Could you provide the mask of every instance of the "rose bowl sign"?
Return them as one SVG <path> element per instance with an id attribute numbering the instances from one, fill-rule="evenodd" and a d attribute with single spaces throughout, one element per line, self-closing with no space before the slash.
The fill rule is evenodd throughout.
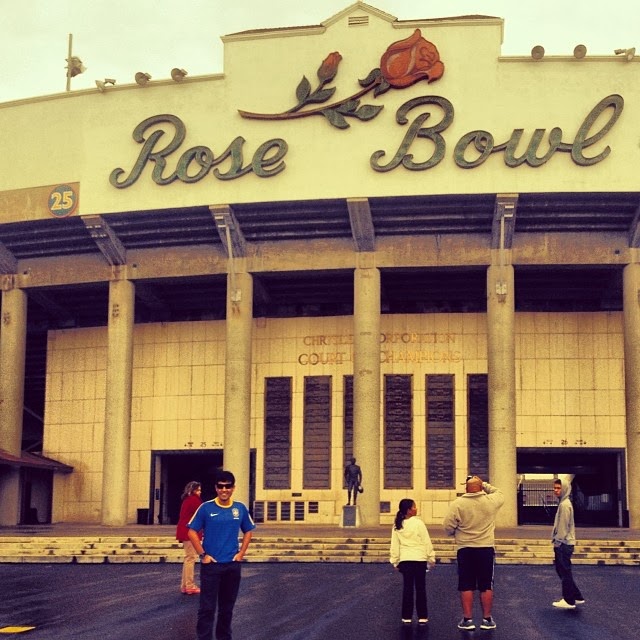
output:
<path id="1" fill-rule="evenodd" d="M 401 90 L 424 80 L 428 84 L 440 79 L 446 71 L 436 46 L 423 37 L 419 28 L 410 37 L 393 43 L 382 54 L 379 65 L 358 81 L 360 88 L 347 98 L 332 102 L 337 87 L 331 85 L 336 77 L 342 57 L 338 51 L 328 54 L 318 68 L 316 87 L 304 75 L 295 90 L 296 103 L 285 111 L 274 114 L 237 110 L 241 118 L 268 121 L 291 120 L 312 116 L 323 116 L 332 127 L 343 130 L 350 127 L 349 118 L 365 122 L 377 117 L 385 105 L 361 104 L 367 94 L 377 99 L 391 89 Z M 286 168 L 285 159 L 289 144 L 282 138 L 269 139 L 258 146 L 248 161 L 244 137 L 238 136 L 219 154 L 203 144 L 184 150 L 173 167 L 168 167 L 168 157 L 180 148 L 186 137 L 186 126 L 180 118 L 171 114 L 160 114 L 146 119 L 135 127 L 132 137 L 142 148 L 131 170 L 116 168 L 110 174 L 110 184 L 119 189 L 130 187 L 137 181 L 148 163 L 153 163 L 152 180 L 159 185 L 168 185 L 175 181 L 194 184 L 211 173 L 218 180 L 232 180 L 250 173 L 266 178 L 276 176 Z M 472 169 L 481 165 L 493 154 L 501 152 L 505 165 L 513 168 L 525 165 L 536 168 L 544 164 L 557 152 L 570 154 L 572 161 L 579 166 L 591 166 L 605 159 L 611 151 L 609 145 L 589 156 L 584 152 L 602 139 L 616 123 L 625 105 L 621 95 L 613 94 L 601 99 L 586 116 L 573 139 L 564 141 L 562 128 L 535 129 L 526 143 L 524 129 L 514 129 L 506 140 L 496 142 L 494 135 L 484 129 L 467 132 L 453 144 L 453 160 L 459 168 Z M 427 170 L 439 164 L 447 153 L 446 131 L 454 120 L 454 106 L 446 97 L 428 95 L 410 99 L 398 108 L 395 118 L 398 125 L 408 128 L 391 156 L 383 149 L 372 152 L 369 159 L 370 168 L 378 172 L 387 172 L 399 167 L 413 171 Z M 595 132 L 591 130 L 606 111 L 609 115 Z M 420 139 L 428 140 L 431 144 L 413 148 Z M 423 126 L 427 120 L 435 125 Z M 219 168 L 225 162 L 225 171 Z M 161 144 L 168 136 L 170 141 Z"/>

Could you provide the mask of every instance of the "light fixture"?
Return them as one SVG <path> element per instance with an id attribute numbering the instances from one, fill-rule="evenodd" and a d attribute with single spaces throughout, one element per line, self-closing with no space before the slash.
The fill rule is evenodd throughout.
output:
<path id="1" fill-rule="evenodd" d="M 141 72 L 137 72 L 135 75 L 135 82 L 140 86 L 145 86 L 151 78 L 152 77 L 149 73 Z"/>
<path id="2" fill-rule="evenodd" d="M 73 38 L 72 34 L 69 34 L 68 45 L 67 67 L 66 78 L 66 91 L 70 91 L 71 85 L 71 79 L 79 74 L 84 73 L 87 69 L 80 58 L 72 54 L 72 46 Z"/>
<path id="3" fill-rule="evenodd" d="M 537 45 L 532 48 L 531 53 L 531 57 L 535 60 L 539 60 L 543 58 L 545 53 L 545 49 L 541 45 Z"/>
<path id="4" fill-rule="evenodd" d="M 579 44 L 574 48 L 573 53 L 574 58 L 579 59 L 580 59 L 584 58 L 587 52 L 587 50 L 586 46 L 582 44 Z"/>
<path id="5" fill-rule="evenodd" d="M 87 69 L 84 65 L 79 57 L 75 56 L 72 56 L 67 59 L 68 66 L 67 67 L 68 71 L 68 75 L 72 78 L 86 71 Z"/>
<path id="6" fill-rule="evenodd" d="M 176 82 L 181 82 L 184 78 L 188 74 L 186 70 L 178 68 L 173 68 L 171 71 L 171 75 L 172 79 Z"/>
<path id="7" fill-rule="evenodd" d="M 624 55 L 626 61 L 630 61 L 634 58 L 636 50 L 635 47 L 634 48 L 620 49 L 615 49 L 614 52 L 617 55 Z"/>
<path id="8" fill-rule="evenodd" d="M 116 81 L 115 79 L 114 79 L 107 78 L 102 81 L 100 80 L 96 80 L 95 83 L 97 87 L 101 92 L 105 92 L 107 85 L 115 85 Z"/>

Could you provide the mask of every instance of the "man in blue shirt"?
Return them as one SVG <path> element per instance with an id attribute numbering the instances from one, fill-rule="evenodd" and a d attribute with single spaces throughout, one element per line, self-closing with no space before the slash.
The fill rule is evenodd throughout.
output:
<path id="1" fill-rule="evenodd" d="M 232 640 L 231 625 L 234 606 L 238 594 L 241 577 L 241 562 L 249 545 L 255 525 L 245 505 L 232 500 L 232 495 L 235 488 L 235 477 L 230 471 L 222 471 L 218 475 L 215 485 L 217 496 L 214 500 L 203 503 L 188 524 L 188 536 L 201 559 L 201 590 L 197 624 L 197 640 L 212 640 L 215 615 L 217 609 L 216 640 Z M 238 540 L 240 530 L 244 533 L 240 546 Z M 202 530 L 204 535 L 201 543 L 198 534 Z"/>

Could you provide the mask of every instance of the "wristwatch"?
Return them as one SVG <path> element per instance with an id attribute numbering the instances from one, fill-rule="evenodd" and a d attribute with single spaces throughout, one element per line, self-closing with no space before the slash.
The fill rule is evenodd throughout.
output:
<path id="1" fill-rule="evenodd" d="M 207 554 L 205 553 L 207 552 L 202 552 L 204 553 L 199 554 L 199 558 L 201 562 Z"/>

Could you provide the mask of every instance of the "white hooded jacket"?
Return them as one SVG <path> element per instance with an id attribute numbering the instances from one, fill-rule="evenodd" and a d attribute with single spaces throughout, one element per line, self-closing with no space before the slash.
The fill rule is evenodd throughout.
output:
<path id="1" fill-rule="evenodd" d="M 400 562 L 407 561 L 426 561 L 430 563 L 435 563 L 435 552 L 426 526 L 422 520 L 415 516 L 404 519 L 401 529 L 392 528 L 390 555 L 390 561 L 396 568 Z"/>

